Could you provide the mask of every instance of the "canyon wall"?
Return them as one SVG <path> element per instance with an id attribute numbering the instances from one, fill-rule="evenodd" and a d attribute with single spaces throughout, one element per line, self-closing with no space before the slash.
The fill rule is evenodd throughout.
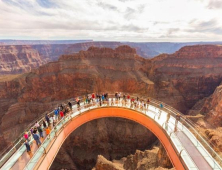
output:
<path id="1" fill-rule="evenodd" d="M 193 107 L 195 103 L 202 99 L 211 95 L 214 91 L 217 86 L 221 83 L 222 79 L 222 46 L 204 45 L 200 46 L 199 45 L 195 46 L 190 46 L 184 47 L 175 53 L 170 55 L 163 54 L 151 59 L 151 66 L 149 67 L 148 74 L 149 79 L 153 81 L 155 85 L 156 91 L 156 98 L 167 103 L 181 111 L 183 113 L 185 113 Z"/>
<path id="2" fill-rule="evenodd" d="M 99 42 L 88 40 L 79 40 L 74 41 L 70 40 L 70 41 L 66 40 L 62 41 L 37 41 L 39 40 L 33 41 L 19 41 L 7 40 L 9 41 L 0 40 L 0 75 L 7 74 L 17 74 L 31 71 L 32 68 L 36 68 L 42 65 L 51 61 L 56 61 L 60 55 L 64 54 L 68 54 L 77 53 L 82 50 L 88 50 L 88 48 L 92 46 L 101 48 L 105 47 L 114 49 L 121 45 L 128 45 L 136 49 L 137 54 L 144 58 L 153 58 L 153 57 L 163 53 L 167 53 L 170 54 L 175 52 L 181 48 L 185 46 L 199 44 L 222 44 L 222 43 L 218 42 L 200 43 L 202 42 L 190 43 L 145 43 L 123 42 Z"/>
<path id="3" fill-rule="evenodd" d="M 30 72 L 32 68 L 38 68 L 38 67 L 51 61 L 57 60 L 60 55 L 64 53 L 65 49 L 70 45 L 64 44 L 54 44 L 56 45 L 51 44 L 49 45 L 0 45 L 0 75 L 9 74 L 18 74 L 26 72 Z"/>
<path id="4" fill-rule="evenodd" d="M 25 45 L 23 46 L 0 46 L 0 75 L 5 74 L 15 74 L 25 72 L 27 72 L 31 70 L 31 68 L 38 67 L 48 62 L 47 59 L 45 59 L 40 56 L 38 51 L 34 49 L 30 46 Z"/>
<path id="5" fill-rule="evenodd" d="M 195 115 L 200 114 L 205 116 L 205 120 L 211 125 L 206 127 L 216 128 L 214 127 L 221 127 L 222 125 L 222 89 L 222 85 L 220 84 L 215 90 L 212 95 L 201 100 L 195 104 L 189 112 L 189 115 Z"/>
<path id="6" fill-rule="evenodd" d="M 58 60 L 59 56 L 63 54 L 68 54 L 77 53 L 82 50 L 86 50 L 90 47 L 92 46 L 99 47 L 107 47 L 112 48 L 114 49 L 120 45 L 121 45 L 121 43 L 115 42 L 85 42 L 87 43 L 67 44 L 53 44 L 31 45 L 0 45 L 0 75 L 11 74 L 18 74 L 31 71 L 31 69 L 36 68 L 51 61 L 55 61 Z"/>

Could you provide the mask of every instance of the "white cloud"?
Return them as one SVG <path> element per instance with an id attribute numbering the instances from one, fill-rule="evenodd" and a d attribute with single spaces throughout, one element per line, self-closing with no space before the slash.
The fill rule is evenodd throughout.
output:
<path id="1" fill-rule="evenodd" d="M 110 1 L 100 0 L 63 1 L 59 0 L 0 0 L 0 38 L 12 38 L 35 39 L 83 39 L 127 41 L 222 41 L 222 17 L 221 19 L 222 11 L 217 9 L 221 7 L 221 0 L 145 0 L 114 0 Z"/>

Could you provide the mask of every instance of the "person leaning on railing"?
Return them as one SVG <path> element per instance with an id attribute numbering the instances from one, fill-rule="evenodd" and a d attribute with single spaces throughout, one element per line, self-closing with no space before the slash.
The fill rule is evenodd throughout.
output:
<path id="1" fill-rule="evenodd" d="M 61 111 L 59 112 L 61 119 L 65 116 L 64 115 L 63 111 Z"/>
<path id="2" fill-rule="evenodd" d="M 171 113 L 167 112 L 167 116 L 166 123 L 168 123 L 170 118 L 170 114 Z"/>
<path id="3" fill-rule="evenodd" d="M 182 116 L 178 113 L 176 114 L 175 123 L 175 130 L 173 131 L 177 131 L 178 122 L 180 121 L 181 117 Z"/>
<path id="4" fill-rule="evenodd" d="M 45 115 L 45 119 L 47 122 L 49 127 L 50 121 L 50 120 L 48 116 L 48 114 Z"/>
<path id="5" fill-rule="evenodd" d="M 50 130 L 48 126 L 46 129 L 46 134 L 48 137 L 49 139 L 50 135 Z"/>
<path id="6" fill-rule="evenodd" d="M 54 112 L 56 121 L 58 121 L 59 109 L 60 108 L 55 108 Z"/>
<path id="7" fill-rule="evenodd" d="M 28 140 L 25 140 L 24 145 L 26 146 L 26 150 L 29 155 L 31 152 L 31 148 Z"/>
<path id="8" fill-rule="evenodd" d="M 29 141 L 29 136 L 27 130 L 24 135 L 24 138 Z"/>
<path id="9" fill-rule="evenodd" d="M 72 109 L 72 104 L 69 100 L 68 105 L 71 111 Z"/>
<path id="10" fill-rule="evenodd" d="M 37 130 L 34 130 L 33 133 L 33 137 L 36 142 L 37 146 L 41 145 L 40 137 L 37 133 Z"/>

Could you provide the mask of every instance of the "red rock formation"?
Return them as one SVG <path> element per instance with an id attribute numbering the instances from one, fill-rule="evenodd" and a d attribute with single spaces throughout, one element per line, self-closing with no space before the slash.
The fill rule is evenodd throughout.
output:
<path id="1" fill-rule="evenodd" d="M 109 161 L 101 155 L 98 155 L 97 162 L 95 166 L 92 170 L 124 170 L 122 166 L 117 164 L 110 161 Z"/>
<path id="2" fill-rule="evenodd" d="M 222 80 L 222 56 L 221 54 L 222 50 L 222 46 L 203 45 L 205 46 L 193 46 L 183 47 L 182 49 L 171 55 L 164 54 L 159 56 L 152 59 L 152 65 L 149 69 L 148 73 L 149 73 L 148 77 L 155 83 L 156 90 L 157 92 L 156 96 L 161 100 L 175 107 L 184 113 L 191 109 L 196 102 L 212 94 L 215 88 L 219 85 Z"/>
<path id="3" fill-rule="evenodd" d="M 151 150 L 147 150 L 143 152 L 138 150 L 136 151 L 134 155 L 130 155 L 125 158 L 126 157 L 123 158 L 119 161 L 114 160 L 113 162 L 109 161 L 105 158 L 103 156 L 99 155 L 97 159 L 97 162 L 93 170 L 109 170 L 107 169 L 114 170 L 124 170 L 122 169 L 131 170 L 143 170 L 147 169 L 158 170 L 162 170 L 173 169 L 168 157 L 164 158 L 164 155 L 160 155 L 164 152 L 165 152 L 161 146 L 159 150 L 159 148 L 156 147 Z M 167 158 L 169 163 L 167 163 L 167 166 L 163 164 L 162 160 L 165 160 Z"/>
<path id="4" fill-rule="evenodd" d="M 19 73 L 26 72 L 31 70 L 31 68 L 38 67 L 41 65 L 46 63 L 48 61 L 41 58 L 41 57 L 38 52 L 38 51 L 31 48 L 31 46 L 0 46 L 0 70 L 0 74 L 14 74 Z"/>
<path id="5" fill-rule="evenodd" d="M 102 48 L 104 47 L 114 49 L 123 44 L 119 43 L 121 42 L 84 42 L 86 43 L 81 43 L 73 44 L 68 47 L 65 52 L 67 54 L 78 53 L 80 51 L 84 51 L 88 50 L 89 47 L 97 47 Z"/>
<path id="6" fill-rule="evenodd" d="M 205 120 L 212 126 L 208 126 L 208 127 L 212 127 L 217 126 L 215 127 L 222 126 L 222 89 L 222 85 L 218 86 L 212 95 L 201 100 L 197 103 L 196 103 L 192 109 L 193 110 L 188 113 L 193 115 L 200 114 L 205 116 Z"/>
<path id="7" fill-rule="evenodd" d="M 121 43 L 115 42 L 89 42 L 85 43 L 80 43 L 72 45 L 73 44 L 55 44 L 33 45 L 0 45 L 0 75 L 7 74 L 15 74 L 27 72 L 31 71 L 32 68 L 36 68 L 42 65 L 51 61 L 54 61 L 58 59 L 60 55 L 65 54 L 66 54 L 76 53 L 82 50 L 88 50 L 88 48 L 92 46 L 99 47 L 104 47 L 115 48 L 122 44 Z"/>
<path id="8" fill-rule="evenodd" d="M 36 68 L 51 61 L 57 60 L 60 55 L 64 53 L 64 51 L 69 45 L 65 44 L 61 45 L 56 44 L 56 45 L 51 44 L 49 45 L 1 45 L 0 48 L 0 75 L 7 74 L 17 74 L 19 73 L 30 72 L 32 68 Z"/>

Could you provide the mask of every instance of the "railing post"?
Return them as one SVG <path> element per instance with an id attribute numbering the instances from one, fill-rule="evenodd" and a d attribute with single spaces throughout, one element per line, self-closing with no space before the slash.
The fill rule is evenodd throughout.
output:
<path id="1" fill-rule="evenodd" d="M 173 133 L 175 132 L 171 132 L 169 136 L 171 137 L 172 133 Z"/>
<path id="2" fill-rule="evenodd" d="M 181 157 L 182 151 L 185 149 L 182 149 L 179 154 L 179 157 Z"/>
<path id="3" fill-rule="evenodd" d="M 44 154 L 47 154 L 47 152 L 45 148 L 45 147 L 42 146 L 44 150 Z"/>

